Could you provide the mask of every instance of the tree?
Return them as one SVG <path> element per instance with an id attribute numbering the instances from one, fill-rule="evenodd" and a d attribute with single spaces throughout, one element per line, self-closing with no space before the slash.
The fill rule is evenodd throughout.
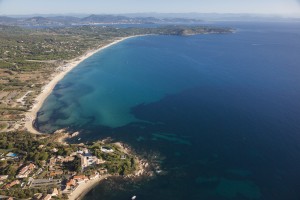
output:
<path id="1" fill-rule="evenodd" d="M 39 156 L 39 160 L 47 160 L 49 156 L 47 152 L 41 152 Z"/>
<path id="2" fill-rule="evenodd" d="M 14 147 L 13 143 L 8 143 L 7 148 L 8 149 L 12 149 Z"/>
<path id="3" fill-rule="evenodd" d="M 1 160 L 0 163 L 0 167 L 5 167 L 7 164 L 7 160 Z"/>
<path id="4" fill-rule="evenodd" d="M 16 169 L 11 165 L 9 165 L 5 171 L 6 171 L 6 175 L 7 174 L 10 176 L 15 176 L 16 172 Z"/>

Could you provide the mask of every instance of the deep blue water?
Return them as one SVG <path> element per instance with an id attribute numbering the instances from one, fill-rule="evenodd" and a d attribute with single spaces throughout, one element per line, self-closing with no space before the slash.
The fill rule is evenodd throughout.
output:
<path id="1" fill-rule="evenodd" d="M 82 63 L 65 77 L 55 88 L 40 111 L 36 125 L 41 131 L 52 131 L 65 127 L 82 132 L 80 136 L 83 140 L 88 141 L 109 137 L 124 141 L 134 147 L 137 151 L 158 152 L 165 158 L 161 167 L 168 173 L 153 180 L 131 183 L 117 179 L 108 180 L 91 191 L 84 199 L 114 200 L 129 199 L 134 193 L 139 199 L 148 200 L 191 199 L 220 200 L 233 199 L 300 200 L 300 40 L 300 23 L 223 23 L 237 28 L 237 34 L 203 35 L 187 37 L 163 36 L 149 36 L 130 39 L 109 48 L 93 56 Z"/>

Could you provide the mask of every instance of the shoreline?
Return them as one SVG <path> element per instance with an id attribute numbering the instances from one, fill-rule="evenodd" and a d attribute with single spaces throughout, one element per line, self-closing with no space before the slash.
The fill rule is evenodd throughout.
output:
<path id="1" fill-rule="evenodd" d="M 115 38 L 112 42 L 97 49 L 87 51 L 82 55 L 70 60 L 65 64 L 57 67 L 57 69 L 62 68 L 62 71 L 52 73 L 53 77 L 48 83 L 43 86 L 41 91 L 36 97 L 31 109 L 26 112 L 25 117 L 25 126 L 24 124 L 25 129 L 31 133 L 36 134 L 46 134 L 37 130 L 36 130 L 33 124 L 37 116 L 38 111 L 39 111 L 46 99 L 51 93 L 59 81 L 63 79 L 68 73 L 86 59 L 103 50 L 114 45 L 131 38 L 144 36 L 146 35 L 136 35 L 132 36 Z M 79 200 L 83 198 L 86 194 L 94 188 L 105 179 L 110 177 L 113 175 L 104 175 L 92 180 L 89 180 L 85 182 L 80 184 L 77 188 L 68 195 L 68 199 L 73 200 Z M 138 159 L 139 164 L 138 170 L 132 176 L 138 176 L 142 175 L 145 171 L 145 166 L 142 164 L 140 159 Z M 64 135 L 58 138 L 57 141 L 62 144 L 68 144 L 64 141 L 67 137 L 66 133 Z M 121 143 L 116 144 L 121 148 L 128 153 L 128 149 L 123 147 Z"/>
<path id="2" fill-rule="evenodd" d="M 47 97 L 50 95 L 54 88 L 60 80 L 62 80 L 65 76 L 67 74 L 73 69 L 79 65 L 82 62 L 96 53 L 97 53 L 105 49 L 123 41 L 131 38 L 143 36 L 145 35 L 134 35 L 136 36 L 131 36 L 119 38 L 110 43 L 99 48 L 94 50 L 90 50 L 80 56 L 68 61 L 68 63 L 64 65 L 64 70 L 57 73 L 55 74 L 54 72 L 54 77 L 47 84 L 43 86 L 42 90 L 38 96 L 36 97 L 31 109 L 25 114 L 25 124 L 24 126 L 26 130 L 32 133 L 37 134 L 44 134 L 34 128 L 33 124 L 37 116 L 38 111 L 39 111 Z M 58 68 L 61 67 L 60 65 Z"/>
<path id="3" fill-rule="evenodd" d="M 69 200 L 78 200 L 82 199 L 85 195 L 98 185 L 99 183 L 108 178 L 112 176 L 110 175 L 105 175 L 98 178 L 91 180 L 89 180 L 85 182 L 80 184 L 68 197 Z"/>

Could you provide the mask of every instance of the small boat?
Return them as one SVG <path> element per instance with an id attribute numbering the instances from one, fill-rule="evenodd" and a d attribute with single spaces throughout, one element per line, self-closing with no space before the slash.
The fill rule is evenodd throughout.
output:
<path id="1" fill-rule="evenodd" d="M 80 138 L 78 138 L 78 141 L 82 139 Z"/>
<path id="2" fill-rule="evenodd" d="M 132 200 L 136 199 L 136 197 L 135 195 L 131 198 Z"/>

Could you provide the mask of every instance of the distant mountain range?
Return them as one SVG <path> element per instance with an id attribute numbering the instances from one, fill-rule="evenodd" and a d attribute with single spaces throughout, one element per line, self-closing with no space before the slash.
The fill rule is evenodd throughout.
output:
<path id="1" fill-rule="evenodd" d="M 4 25 L 27 26 L 57 26 L 80 25 L 85 25 L 106 24 L 155 24 L 182 23 L 186 24 L 187 23 L 199 23 L 203 21 L 199 19 L 181 18 L 166 18 L 144 17 L 132 17 L 116 15 L 91 15 L 83 18 L 68 16 L 54 16 L 44 17 L 40 16 L 30 17 L 14 17 L 0 16 L 0 24 Z"/>

